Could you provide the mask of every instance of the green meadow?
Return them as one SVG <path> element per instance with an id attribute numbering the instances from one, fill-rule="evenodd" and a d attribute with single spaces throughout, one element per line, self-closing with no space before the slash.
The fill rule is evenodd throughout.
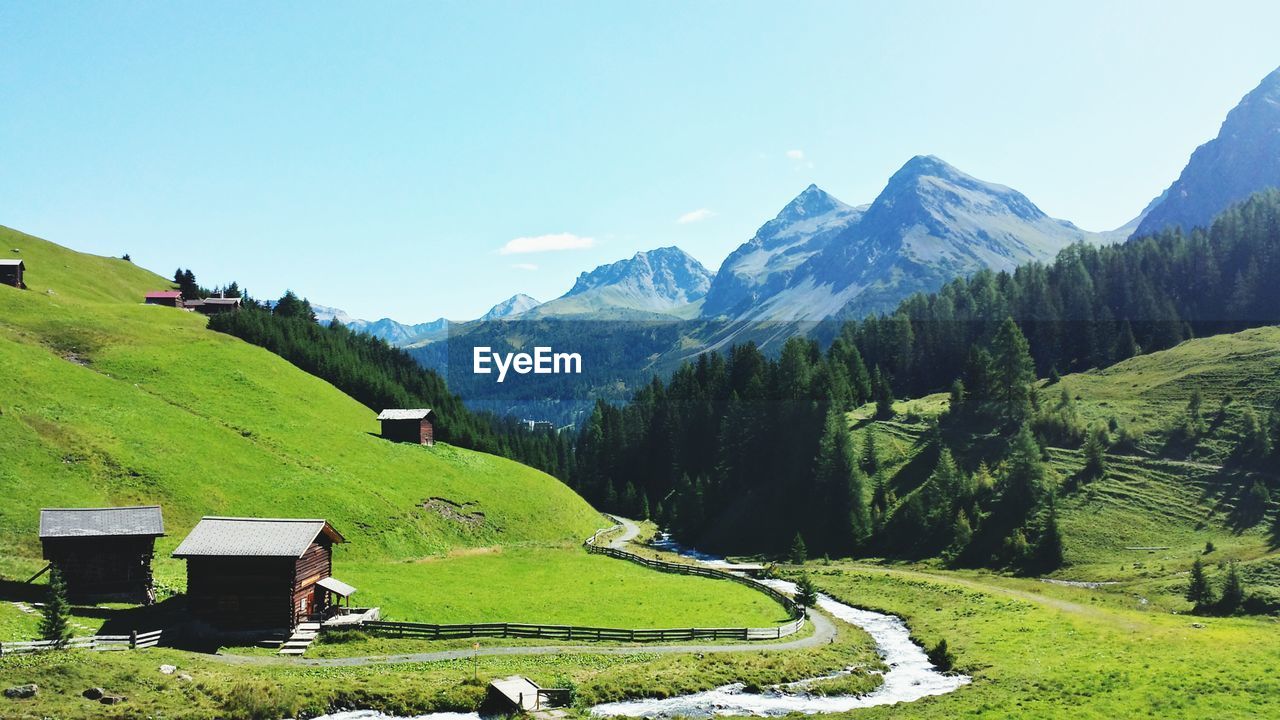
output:
<path id="1" fill-rule="evenodd" d="M 855 711 L 851 718 L 1136 718 L 1259 718 L 1280 716 L 1280 626 L 1274 618 L 1199 618 L 1152 609 L 1130 591 L 1060 587 L 1029 579 L 1015 579 L 983 573 L 958 573 L 906 567 L 886 568 L 843 563 L 813 569 L 812 577 L 820 587 L 838 597 L 871 608 L 883 608 L 904 618 L 915 636 L 929 646 L 944 638 L 955 655 L 958 671 L 971 675 L 974 683 L 950 694 L 894 706 Z"/>
<path id="2" fill-rule="evenodd" d="M 0 243 L 19 250 L 28 267 L 26 291 L 0 286 L 0 446 L 5 450 L 0 476 L 0 600 L 30 598 L 32 589 L 20 583 L 43 566 L 36 533 L 39 508 L 162 504 L 168 536 L 158 542 L 155 569 L 161 597 L 185 590 L 185 567 L 167 555 L 203 514 L 328 518 L 348 539 L 335 553 L 335 575 L 359 587 L 358 603 L 386 603 L 388 616 L 423 622 L 539 621 L 607 625 L 769 624 L 784 619 L 776 604 L 744 588 L 687 576 L 664 576 L 585 553 L 578 544 L 607 521 L 564 484 L 541 472 L 499 457 L 439 444 L 432 448 L 390 443 L 378 438 L 375 412 L 263 349 L 206 329 L 202 315 L 141 304 L 143 292 L 170 287 L 166 280 L 124 261 L 81 254 L 12 230 L 0 229 Z M 30 639 L 34 621 L 7 602 L 0 604 L 0 640 Z"/>

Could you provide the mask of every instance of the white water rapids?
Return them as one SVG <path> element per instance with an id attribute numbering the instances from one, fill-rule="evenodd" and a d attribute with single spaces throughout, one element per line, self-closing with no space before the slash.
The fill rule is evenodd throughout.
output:
<path id="1" fill-rule="evenodd" d="M 866 695 L 822 696 L 807 693 L 804 688 L 819 677 L 777 686 L 760 693 L 746 692 L 742 683 L 736 683 L 697 693 L 661 699 L 641 699 L 596 705 L 589 710 L 593 715 L 605 717 L 667 718 L 678 717 L 705 718 L 722 715 L 773 717 L 795 713 L 810 714 L 845 712 L 853 709 L 908 702 L 925 697 L 949 693 L 969 683 L 971 678 L 963 675 L 941 673 L 930 663 L 923 649 L 912 641 L 909 630 L 902 620 L 893 616 L 853 607 L 819 594 L 818 608 L 839 620 L 861 628 L 872 638 L 887 670 L 882 673 L 882 685 Z M 726 560 L 681 547 L 663 537 L 655 546 L 693 558 L 712 567 L 732 570 L 734 565 Z M 392 720 L 390 716 L 371 711 L 355 711 L 332 714 L 315 720 Z M 480 716 L 474 713 L 434 713 L 400 720 L 479 720 Z M 770 579 L 767 584 L 783 592 L 795 593 L 795 583 Z"/>

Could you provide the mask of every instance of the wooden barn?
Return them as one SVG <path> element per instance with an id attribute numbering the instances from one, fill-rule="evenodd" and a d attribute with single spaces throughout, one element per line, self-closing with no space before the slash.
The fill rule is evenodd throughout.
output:
<path id="1" fill-rule="evenodd" d="M 154 291 L 148 292 L 144 295 L 144 303 L 147 304 L 179 308 L 183 308 L 183 299 L 180 291 Z"/>
<path id="2" fill-rule="evenodd" d="M 431 409 L 423 408 L 419 409 L 384 409 L 377 417 L 381 424 L 381 438 L 398 442 L 407 442 L 430 446 L 434 444 L 433 424 L 436 416 Z"/>
<path id="3" fill-rule="evenodd" d="M 21 289 L 26 287 L 24 281 L 25 263 L 19 259 L 0 259 L 0 284 L 8 285 Z"/>
<path id="4" fill-rule="evenodd" d="M 241 298 L 210 297 L 204 298 L 200 306 L 194 309 L 203 314 L 209 315 L 238 310 L 241 306 Z"/>
<path id="5" fill-rule="evenodd" d="M 187 605 L 192 616 L 222 630 L 290 630 L 300 622 L 323 617 L 329 608 L 336 606 L 335 597 L 349 596 L 355 589 L 331 578 L 333 545 L 346 540 L 324 519 L 289 519 L 204 517 L 175 550 L 172 557 L 187 559 Z"/>
<path id="6" fill-rule="evenodd" d="M 160 506 L 133 507 L 41 509 L 39 534 L 45 559 L 61 570 L 67 584 L 69 598 L 74 602 L 117 600 L 149 604 L 155 601 L 151 562 L 153 557 L 155 539 L 165 534 Z"/>

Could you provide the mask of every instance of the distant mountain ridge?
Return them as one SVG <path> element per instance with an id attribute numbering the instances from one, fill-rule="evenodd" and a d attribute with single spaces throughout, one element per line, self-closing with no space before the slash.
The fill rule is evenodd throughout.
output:
<path id="1" fill-rule="evenodd" d="M 711 282 L 702 310 L 703 317 L 713 318 L 739 316 L 748 312 L 763 299 L 773 296 L 785 289 L 797 269 L 826 246 L 845 229 L 859 220 L 868 206 L 851 207 L 812 184 L 779 212 L 777 216 L 763 225 L 751 240 L 739 247 L 726 258 Z"/>
<path id="2" fill-rule="evenodd" d="M 704 317 L 720 317 L 736 308 L 739 319 L 757 321 L 815 321 L 838 317 L 854 317 L 889 309 L 914 292 L 935 290 L 947 281 L 982 269 L 1009 270 L 1030 260 L 1047 260 L 1072 242 L 1103 239 L 1066 221 L 1051 218 L 1017 190 L 971 177 L 934 156 L 916 156 L 901 167 L 872 204 L 852 208 L 812 185 L 727 259 L 704 306 Z"/>
<path id="3" fill-rule="evenodd" d="M 480 321 L 487 321 L 511 318 L 519 315 L 541 304 L 537 299 L 525 294 L 519 293 L 493 306 L 480 317 Z"/>
<path id="4" fill-rule="evenodd" d="M 712 275 L 701 263 L 678 247 L 670 246 L 637 253 L 630 258 L 600 266 L 589 272 L 581 273 L 572 288 L 560 297 L 535 308 L 525 314 L 538 317 L 603 314 L 663 315 L 680 312 L 684 308 L 703 299 L 710 287 Z"/>
<path id="5" fill-rule="evenodd" d="M 1228 113 L 1217 136 L 1196 149 L 1177 180 L 1163 193 L 1137 228 L 1134 235 L 1148 235 L 1172 226 L 1185 230 L 1208 225 L 1217 214 L 1263 189 L 1280 186 L 1280 69 L 1275 69 Z"/>

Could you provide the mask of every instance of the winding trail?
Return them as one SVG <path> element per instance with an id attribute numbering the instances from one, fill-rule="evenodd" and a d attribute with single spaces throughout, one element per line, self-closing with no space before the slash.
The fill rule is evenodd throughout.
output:
<path id="1" fill-rule="evenodd" d="M 826 645 L 835 639 L 837 631 L 833 622 L 822 612 L 808 610 L 806 618 L 813 628 L 813 632 L 804 637 L 789 641 L 764 643 L 759 641 L 745 643 L 603 646 L 591 645 L 505 646 L 486 647 L 476 650 L 465 648 L 432 652 L 333 658 L 300 658 L 284 656 L 252 656 L 218 653 L 207 657 L 218 662 L 241 665 L 283 665 L 309 667 L 356 667 L 376 665 L 430 662 L 467 659 L 477 656 L 505 656 L 579 654 L 603 655 L 666 654 L 783 651 L 806 649 Z M 634 521 L 616 516 L 609 516 L 623 528 L 623 532 L 609 542 L 609 547 L 621 549 L 639 535 L 641 529 Z"/>

